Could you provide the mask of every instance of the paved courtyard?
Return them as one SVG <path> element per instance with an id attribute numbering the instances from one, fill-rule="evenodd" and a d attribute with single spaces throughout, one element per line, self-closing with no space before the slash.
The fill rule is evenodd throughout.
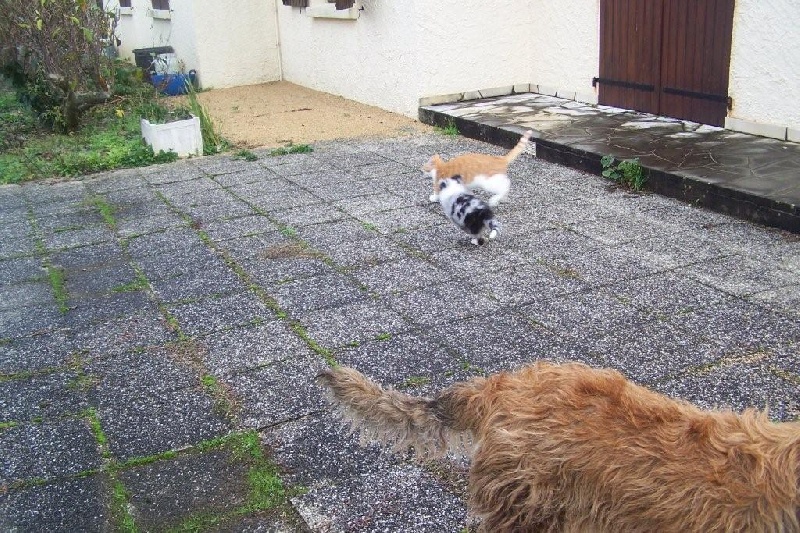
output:
<path id="1" fill-rule="evenodd" d="M 466 151 L 503 153 L 504 149 L 459 137 L 420 134 L 411 137 L 318 144 L 312 153 L 274 156 L 258 151 L 255 161 L 218 156 L 91 176 L 77 181 L 0 187 L 0 531 L 348 531 L 459 532 L 469 525 L 464 501 L 466 464 L 458 458 L 422 463 L 347 435 L 312 378 L 333 361 L 355 367 L 381 382 L 426 396 L 457 380 L 516 367 L 539 358 L 618 368 L 636 382 L 705 407 L 768 407 L 773 420 L 800 418 L 800 238 L 660 196 L 616 189 L 602 178 L 523 155 L 511 166 L 512 192 L 497 212 L 503 227 L 499 239 L 478 249 L 427 200 L 429 185 L 418 169 L 436 151 L 447 157 Z"/>

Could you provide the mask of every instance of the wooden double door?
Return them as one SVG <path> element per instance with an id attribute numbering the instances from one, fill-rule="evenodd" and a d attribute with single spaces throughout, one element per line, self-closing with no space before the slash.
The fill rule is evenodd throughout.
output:
<path id="1" fill-rule="evenodd" d="M 734 7 L 734 0 L 601 0 L 600 27 L 600 76 L 593 81 L 599 85 L 598 103 L 721 126 L 731 104 L 728 94 L 728 83 Z"/>

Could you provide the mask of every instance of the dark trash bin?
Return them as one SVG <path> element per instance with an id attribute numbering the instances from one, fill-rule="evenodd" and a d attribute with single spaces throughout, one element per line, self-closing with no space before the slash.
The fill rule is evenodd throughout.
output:
<path id="1" fill-rule="evenodd" d="M 135 58 L 135 64 L 139 67 L 143 69 L 145 77 L 149 82 L 152 76 L 155 72 L 153 65 L 155 59 L 159 54 L 170 53 L 174 53 L 173 47 L 169 46 L 162 46 L 158 47 L 154 47 L 135 49 L 133 51 Z"/>

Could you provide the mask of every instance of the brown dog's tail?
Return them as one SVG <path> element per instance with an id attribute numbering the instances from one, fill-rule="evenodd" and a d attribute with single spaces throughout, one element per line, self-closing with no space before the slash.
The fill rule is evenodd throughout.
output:
<path id="1" fill-rule="evenodd" d="M 415 397 L 374 383 L 352 368 L 339 367 L 321 372 L 316 379 L 329 390 L 335 402 L 342 410 L 344 417 L 349 420 L 353 427 L 360 429 L 370 436 L 401 449 L 413 446 L 417 454 L 440 456 L 450 449 L 465 450 L 470 444 L 471 431 L 477 426 L 477 420 L 463 411 L 470 402 L 464 401 L 458 391 L 473 382 L 457 384 L 447 389 L 434 399 Z"/>
<path id="2" fill-rule="evenodd" d="M 518 143 L 504 156 L 508 165 L 515 160 L 526 148 L 533 133 L 533 130 L 527 130 L 524 134 L 520 139 Z"/>

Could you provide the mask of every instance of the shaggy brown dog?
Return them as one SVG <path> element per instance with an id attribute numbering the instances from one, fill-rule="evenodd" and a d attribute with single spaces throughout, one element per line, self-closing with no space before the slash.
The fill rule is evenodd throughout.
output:
<path id="1" fill-rule="evenodd" d="M 469 475 L 470 506 L 485 531 L 658 532 L 765 532 L 800 531 L 800 423 L 771 423 L 764 413 L 749 410 L 740 415 L 730 411 L 706 412 L 684 401 L 676 401 L 632 383 L 616 371 L 595 369 L 576 363 L 558 365 L 540 362 L 513 373 L 504 373 L 454 384 L 432 399 L 418 398 L 378 386 L 353 369 L 341 367 L 321 373 L 319 378 L 355 425 L 401 447 L 413 445 L 419 453 L 444 453 L 461 434 L 475 445 Z"/>

